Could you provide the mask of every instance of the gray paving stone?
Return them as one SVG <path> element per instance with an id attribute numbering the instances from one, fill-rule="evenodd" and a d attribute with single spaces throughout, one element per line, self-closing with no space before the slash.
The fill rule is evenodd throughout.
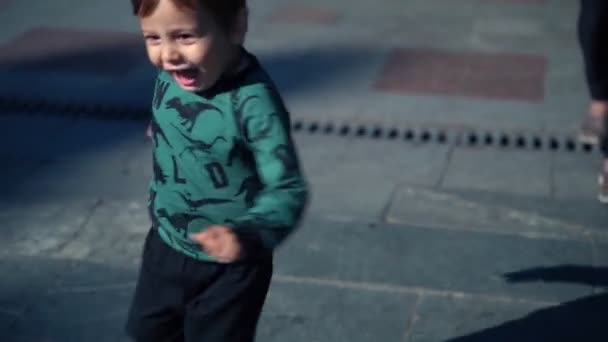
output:
<path id="1" fill-rule="evenodd" d="M 464 299 L 451 297 L 446 298 L 430 297 L 425 297 L 416 311 L 416 319 L 409 334 L 408 342 L 431 342 L 444 341 L 499 325 L 505 322 L 519 318 L 540 308 L 538 304 L 519 302 L 490 301 L 477 298 L 468 298 Z"/>
<path id="2" fill-rule="evenodd" d="M 0 284 L 0 336 L 8 336 L 16 321 L 24 317 L 26 311 L 28 306 L 28 295 L 27 290 L 35 288 L 30 284 L 36 284 L 41 282 L 32 282 L 31 274 L 28 274 L 27 271 L 31 272 L 31 268 L 23 272 L 21 264 L 14 260 L 9 261 L 3 257 L 0 261 L 0 269 L 4 275 L 3 280 Z M 37 275 L 43 274 L 41 273 L 34 273 Z"/>
<path id="3" fill-rule="evenodd" d="M 70 126 L 66 127 L 65 134 L 57 138 L 57 150 L 56 159 L 67 160 L 71 160 L 84 157 L 89 154 L 100 153 L 104 153 L 122 155 L 127 155 L 131 152 L 129 146 L 135 146 L 145 139 L 145 133 L 147 122 L 142 121 L 110 120 L 89 120 L 83 119 L 74 121 Z"/>
<path id="4" fill-rule="evenodd" d="M 395 294 L 294 284 L 275 284 L 271 287 L 268 300 L 261 319 L 258 331 L 258 339 L 265 341 L 292 341 L 296 342 L 313 341 L 351 341 L 355 342 L 370 341 L 400 341 L 403 337 L 405 328 L 411 316 L 416 299 L 414 295 Z"/>
<path id="5" fill-rule="evenodd" d="M 132 71 L 112 83 L 112 87 L 108 91 L 108 96 L 111 97 L 114 104 L 125 106 L 130 106 L 140 108 L 151 108 L 157 71 L 146 59 L 141 64 L 133 66 Z M 144 49 L 143 44 L 141 49 Z"/>
<path id="6" fill-rule="evenodd" d="M 447 162 L 448 146 L 432 144 L 424 145 L 411 144 L 397 140 L 393 141 L 381 140 L 357 139 L 351 143 L 342 163 L 338 167 L 345 172 L 363 175 L 372 183 L 379 181 L 386 178 L 402 183 L 418 184 L 431 186 L 437 184 Z"/>
<path id="7" fill-rule="evenodd" d="M 0 118 L 0 143 L 3 147 L 0 153 L 4 157 L 8 157 L 31 160 L 43 160 L 51 158 L 58 153 L 53 143 L 57 137 L 61 135 L 73 121 L 69 119 L 44 116 L 28 116 L 13 114 L 3 114 Z"/>
<path id="8" fill-rule="evenodd" d="M 395 94 L 374 93 L 367 96 L 366 106 L 360 108 L 358 118 L 382 123 L 389 122 L 401 127 L 406 127 L 414 125 L 437 127 L 473 127 L 482 132 L 502 130 L 509 131 L 517 131 L 523 128 L 534 131 L 542 128 L 544 124 L 544 117 L 540 115 L 534 115 L 539 106 L 535 104 L 513 101 L 483 100 L 464 97 L 434 96 L 413 94 L 406 96 Z"/>
<path id="9" fill-rule="evenodd" d="M 295 133 L 294 139 L 297 146 L 302 169 L 309 184 L 312 198 L 307 209 L 307 215 L 313 215 L 317 212 L 326 213 L 332 210 L 340 210 L 329 205 L 337 204 L 331 196 L 337 194 L 325 192 L 326 183 L 328 179 L 333 173 L 332 169 L 344 159 L 344 154 L 351 142 L 351 140 L 347 138 L 316 134 L 312 135 L 305 133 Z"/>
<path id="10" fill-rule="evenodd" d="M 315 177 L 323 175 L 329 172 L 337 164 L 344 159 L 344 154 L 351 142 L 351 139 L 347 138 L 330 135 L 314 134 L 309 134 L 305 132 L 298 132 L 292 135 L 298 150 L 301 165 L 307 177 Z"/>
<path id="11" fill-rule="evenodd" d="M 85 161 L 60 161 L 44 165 L 33 172 L 14 192 L 17 198 L 32 198 L 42 201 L 60 197 L 68 201 L 86 199 L 141 198 L 145 198 L 148 182 L 144 179 L 130 176 L 126 170 L 124 160 L 116 160 L 116 156 L 104 156 L 108 158 L 95 156 Z"/>
<path id="12" fill-rule="evenodd" d="M 315 29 L 312 25 L 307 25 L 305 30 L 294 28 L 285 28 L 285 32 L 291 32 L 290 36 L 271 34 L 272 30 L 278 30 L 276 26 L 267 30 L 268 34 L 259 35 L 251 40 L 252 44 L 265 39 L 277 39 L 273 47 L 266 44 L 255 44 L 253 51 L 263 64 L 287 100 L 288 105 L 293 111 L 305 116 L 309 119 L 320 119 L 327 120 L 329 113 L 340 115 L 340 108 L 344 115 L 348 108 L 351 114 L 356 113 L 355 103 L 363 104 L 364 100 L 353 96 L 347 101 L 341 101 L 348 92 L 352 95 L 362 93 L 369 93 L 368 85 L 375 75 L 369 73 L 376 64 L 377 58 L 382 55 L 359 44 L 352 44 L 352 39 L 338 42 L 333 39 L 327 39 L 328 27 Z M 310 100 L 308 108 L 300 106 L 306 99 Z M 322 95 L 327 91 L 332 91 L 332 98 Z M 344 82 L 348 83 L 350 87 L 344 87 Z"/>
<path id="13" fill-rule="evenodd" d="M 56 324 L 73 316 L 68 316 L 69 312 L 65 312 L 55 303 L 44 302 L 50 292 L 57 291 L 60 276 L 70 271 L 70 260 L 55 259 L 47 255 L 32 257 L 15 254 L 9 257 L 3 257 L 0 261 L 0 269 L 5 276 L 0 284 L 0 307 L 5 315 L 0 314 L 4 320 L 0 326 L 0 335 L 3 341 L 35 341 L 41 341 L 42 336 L 37 335 L 38 339 L 33 338 L 32 334 L 40 333 L 39 324 L 33 324 L 36 320 L 44 326 Z M 81 301 L 65 296 L 62 303 L 64 308 L 71 306 L 92 312 L 84 306 L 80 307 Z M 95 271 L 84 276 L 98 275 L 102 274 L 109 278 L 108 272 L 101 272 L 101 268 L 96 268 Z M 53 313 L 42 317 L 36 314 L 41 310 L 47 310 Z M 30 334 L 30 338 L 26 338 L 20 331 Z"/>
<path id="14" fill-rule="evenodd" d="M 108 151 L 114 154 L 126 154 L 125 146 L 144 140 L 145 122 L 113 121 L 87 120 L 83 119 L 77 120 L 54 116 L 48 113 L 40 113 L 40 115 L 6 115 L 0 116 L 1 130 L 0 141 L 4 147 L 1 154 L 15 158 L 30 160 L 73 160 L 91 154 Z"/>
<path id="15" fill-rule="evenodd" d="M 70 23 L 70 27 L 85 29 L 100 29 L 124 31 L 133 31 L 138 28 L 137 23 L 131 12 L 130 4 L 115 0 L 109 0 L 103 3 L 90 2 L 74 4 L 69 0 L 61 0 L 56 8 L 43 4 L 37 5 L 43 11 L 49 11 L 53 13 L 56 21 Z M 112 10 L 112 23 L 103 20 L 100 13 L 105 13 Z"/>
<path id="16" fill-rule="evenodd" d="M 494 15 L 475 20 L 471 37 L 472 41 L 477 43 L 478 48 L 494 48 L 505 49 L 507 46 L 509 51 L 534 51 L 544 47 L 544 38 L 546 38 L 546 31 L 537 16 L 523 17 L 521 15 L 530 12 L 521 12 L 519 17 L 513 17 L 501 15 Z"/>
<path id="17" fill-rule="evenodd" d="M 150 223 L 147 212 L 146 199 L 139 200 L 118 200 L 104 201 L 97 206 L 84 227 L 80 230 L 78 235 L 56 253 L 60 257 L 91 262 L 95 262 L 122 268 L 136 268 L 139 263 L 145 237 L 150 227 Z"/>
<path id="18" fill-rule="evenodd" d="M 608 291 L 608 242 L 603 241 L 598 243 L 597 240 L 594 244 L 594 264 L 593 262 L 594 269 L 590 273 L 596 282 L 596 293 Z"/>
<path id="19" fill-rule="evenodd" d="M 409 45 L 416 46 L 450 47 L 451 48 L 468 46 L 472 43 L 470 38 L 474 17 L 470 5 L 461 3 L 457 6 L 438 9 L 425 8 L 424 4 L 419 2 L 414 5 L 410 3 L 406 10 L 401 3 L 395 3 L 379 8 L 370 8 L 370 6 L 361 5 L 353 8 L 346 6 L 343 10 L 350 14 L 349 19 L 342 28 L 341 33 L 349 30 L 356 36 L 360 36 L 364 42 L 378 42 L 378 38 L 385 38 L 382 45 L 397 46 Z M 440 20 L 444 21 L 446 25 L 424 25 L 424 19 L 435 21 Z M 449 10 L 450 14 L 446 15 Z"/>
<path id="20" fill-rule="evenodd" d="M 551 154 L 545 153 L 510 150 L 499 150 L 491 148 L 484 149 L 456 148 L 453 153 L 443 186 L 447 188 L 473 189 L 491 191 L 543 196 L 549 197 L 551 193 L 550 171 L 551 163 Z"/>
<path id="21" fill-rule="evenodd" d="M 595 256 L 595 266 L 600 267 L 608 267 L 608 243 L 606 242 L 595 242 L 594 250 Z"/>
<path id="22" fill-rule="evenodd" d="M 581 341 L 598 342 L 605 341 L 608 336 L 605 329 L 605 317 L 608 312 L 606 308 L 608 303 L 608 294 L 604 293 L 596 295 L 583 297 L 570 302 L 538 310 L 514 320 L 510 321 L 456 338 L 448 340 L 452 342 L 498 341 L 496 342 L 519 341 L 531 342 L 536 341 Z"/>
<path id="23" fill-rule="evenodd" d="M 566 264 L 591 265 L 591 251 L 588 243 L 569 241 L 530 239 L 494 234 L 466 232 L 408 226 L 367 225 L 359 223 L 339 223 L 321 222 L 309 219 L 280 250 L 277 259 L 277 273 L 290 276 L 322 278 L 403 286 L 414 288 L 426 288 L 441 291 L 452 291 L 483 295 L 518 297 L 544 301 L 559 301 L 574 298 L 589 293 L 591 287 L 575 284 L 509 283 L 505 277 L 508 273 L 543 267 L 561 266 Z"/>
<path id="24" fill-rule="evenodd" d="M 3 237 L 0 241 L 0 257 L 8 257 L 17 255 L 28 256 L 47 256 L 51 253 L 56 251 L 75 237 L 82 228 L 97 204 L 93 201 L 80 201 L 72 203 L 59 202 L 55 203 L 16 202 L 0 203 L 0 222 L 2 222 L 2 233 Z"/>
<path id="25" fill-rule="evenodd" d="M 51 101 L 62 103 L 93 104 L 105 103 L 112 103 L 115 99 L 106 96 L 106 92 L 111 89 L 112 79 L 105 77 L 96 77 L 92 75 L 84 75 L 74 74 L 67 72 L 55 72 L 33 71 L 23 70 L 25 71 L 0 71 L 0 77 L 10 81 L 0 85 L 0 91 L 4 96 L 25 99 L 33 99 Z M 66 87 L 67 83 L 71 87 Z M 77 88 L 77 93 L 73 90 Z"/>
<path id="26" fill-rule="evenodd" d="M 601 158 L 595 154 L 569 153 L 555 153 L 553 162 L 554 197 L 560 199 L 577 199 L 596 200 L 598 190 L 597 177 L 598 173 L 601 168 Z"/>
<path id="27" fill-rule="evenodd" d="M 89 198 L 136 197 L 140 198 L 146 194 L 148 180 L 138 174 L 132 174 L 127 162 L 136 154 L 141 152 L 141 142 L 144 138 L 145 126 L 141 123 L 86 121 L 79 121 L 69 128 L 67 134 L 58 140 L 54 148 L 55 154 L 52 161 L 37 169 L 31 174 L 18 190 L 20 197 L 47 199 L 54 198 L 59 195 L 74 198 Z"/>
<path id="28" fill-rule="evenodd" d="M 25 160 L 17 158 L 5 157 L 3 166 L 0 170 L 0 188 L 3 190 L 0 193 L 0 202 L 8 201 L 12 200 L 23 182 L 25 182 L 37 168 L 43 166 L 44 162 L 32 160 Z"/>
<path id="29" fill-rule="evenodd" d="M 90 218 L 92 203 L 85 213 L 83 203 L 68 208 L 46 204 L 38 205 L 19 205 L 8 211 L 5 206 L 0 210 L 9 230 L 3 239 L 2 257 L 0 263 L 4 274 L 11 274 L 0 285 L 0 311 L 11 314 L 19 324 L 0 327 L 10 332 L 15 341 L 40 341 L 46 339 L 50 341 L 117 341 L 124 322 L 124 315 L 136 276 L 136 267 L 139 262 L 144 233 L 137 234 L 127 223 L 131 221 L 144 220 L 145 211 L 132 203 L 121 202 L 99 205 L 98 209 Z M 69 218 L 76 212 L 80 217 L 76 224 L 69 226 Z M 33 323 L 38 329 L 31 329 Z"/>
<path id="30" fill-rule="evenodd" d="M 125 169 L 129 176 L 145 181 L 148 185 L 153 176 L 152 157 L 152 143 L 148 140 L 144 140 L 139 143 L 135 143 L 133 147 L 133 152 L 127 157 Z"/>
<path id="31" fill-rule="evenodd" d="M 600 234 L 603 239 L 607 238 L 605 225 L 608 215 L 596 201 L 566 200 L 555 200 L 539 197 L 470 190 L 454 191 L 412 187 L 405 185 L 397 191 L 385 218 L 387 222 L 439 227 L 460 230 L 469 230 L 492 231 L 508 234 L 582 240 L 586 241 L 589 234 Z"/>
<path id="32" fill-rule="evenodd" d="M 601 243 L 595 245 L 595 254 L 594 269 L 590 271 L 591 276 L 594 280 L 595 290 L 596 293 L 608 292 L 608 243 Z"/>
<path id="33" fill-rule="evenodd" d="M 398 141 L 361 140 L 357 139 L 352 141 L 342 158 L 332 161 L 327 161 L 330 165 L 329 171 L 321 174 L 317 178 L 313 179 L 312 188 L 311 212 L 326 215 L 330 214 L 334 216 L 351 217 L 366 220 L 376 220 L 380 218 L 390 199 L 393 192 L 399 184 L 406 182 L 414 184 L 429 185 L 436 184 L 446 163 L 447 147 L 443 146 L 414 146 Z"/>
<path id="34" fill-rule="evenodd" d="M 30 307 L 24 317 L 16 322 L 11 331 L 16 341 L 63 341 L 67 342 L 94 341 L 120 341 L 123 335 L 125 319 L 129 304 L 132 296 L 134 276 L 132 272 L 127 273 L 132 282 L 121 286 L 109 286 L 112 279 L 120 278 L 121 270 L 113 269 L 101 264 L 87 264 L 75 274 L 69 274 L 74 280 L 89 281 L 89 286 L 75 286 L 65 281 L 59 281 L 53 286 L 47 286 L 36 296 L 31 297 L 35 304 Z M 62 267 L 62 275 L 67 275 L 72 269 L 72 264 L 70 260 L 65 261 L 57 260 L 57 267 Z M 96 277 L 99 282 L 95 285 L 91 285 Z M 105 285 L 102 279 L 106 279 Z"/>

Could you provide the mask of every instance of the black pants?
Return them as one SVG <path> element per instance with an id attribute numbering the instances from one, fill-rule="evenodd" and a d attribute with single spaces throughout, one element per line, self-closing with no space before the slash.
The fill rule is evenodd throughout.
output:
<path id="1" fill-rule="evenodd" d="M 272 258 L 231 264 L 222 264 L 198 261 L 174 250 L 162 241 L 157 231 L 153 227 L 146 238 L 141 269 L 127 324 L 127 332 L 136 342 L 249 342 L 254 340 L 257 323 L 267 294 L 272 274 Z"/>
<path id="2" fill-rule="evenodd" d="M 578 20 L 578 33 L 584 61 L 586 80 L 592 100 L 608 101 L 608 0 L 581 0 L 581 8 Z M 608 158 L 608 134 L 602 138 L 601 144 L 601 148 L 605 158 Z"/>
<path id="3" fill-rule="evenodd" d="M 608 101 L 608 1 L 604 0 L 581 0 L 581 8 L 578 23 L 578 30 L 579 40 L 582 50 L 584 61 L 586 78 L 591 96 L 594 100 L 604 100 Z"/>

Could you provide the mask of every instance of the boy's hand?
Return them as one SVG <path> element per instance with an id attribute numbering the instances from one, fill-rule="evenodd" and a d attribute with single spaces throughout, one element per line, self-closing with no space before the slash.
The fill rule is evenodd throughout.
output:
<path id="1" fill-rule="evenodd" d="M 238 237 L 231 228 L 219 225 L 213 225 L 199 233 L 191 234 L 191 239 L 201 245 L 206 253 L 215 258 L 219 261 L 225 263 L 230 263 L 236 261 L 241 255 L 242 247 Z"/>

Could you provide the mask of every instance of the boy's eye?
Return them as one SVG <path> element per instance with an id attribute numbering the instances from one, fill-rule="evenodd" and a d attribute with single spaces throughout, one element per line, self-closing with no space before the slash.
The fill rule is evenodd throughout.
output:
<path id="1" fill-rule="evenodd" d="M 188 43 L 192 42 L 195 38 L 194 34 L 184 33 L 182 34 L 177 35 L 177 39 L 182 42 L 187 43 Z"/>
<path id="2" fill-rule="evenodd" d="M 160 39 L 160 37 L 155 35 L 145 35 L 144 37 L 145 41 L 153 43 L 154 42 L 158 42 Z"/>

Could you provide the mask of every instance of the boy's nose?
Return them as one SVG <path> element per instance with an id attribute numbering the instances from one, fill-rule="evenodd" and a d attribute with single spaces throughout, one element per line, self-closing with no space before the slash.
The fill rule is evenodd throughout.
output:
<path id="1" fill-rule="evenodd" d="M 176 49 L 171 45 L 165 45 L 162 50 L 161 55 L 162 61 L 164 65 L 175 65 L 180 63 L 181 61 L 181 56 L 178 50 Z"/>

